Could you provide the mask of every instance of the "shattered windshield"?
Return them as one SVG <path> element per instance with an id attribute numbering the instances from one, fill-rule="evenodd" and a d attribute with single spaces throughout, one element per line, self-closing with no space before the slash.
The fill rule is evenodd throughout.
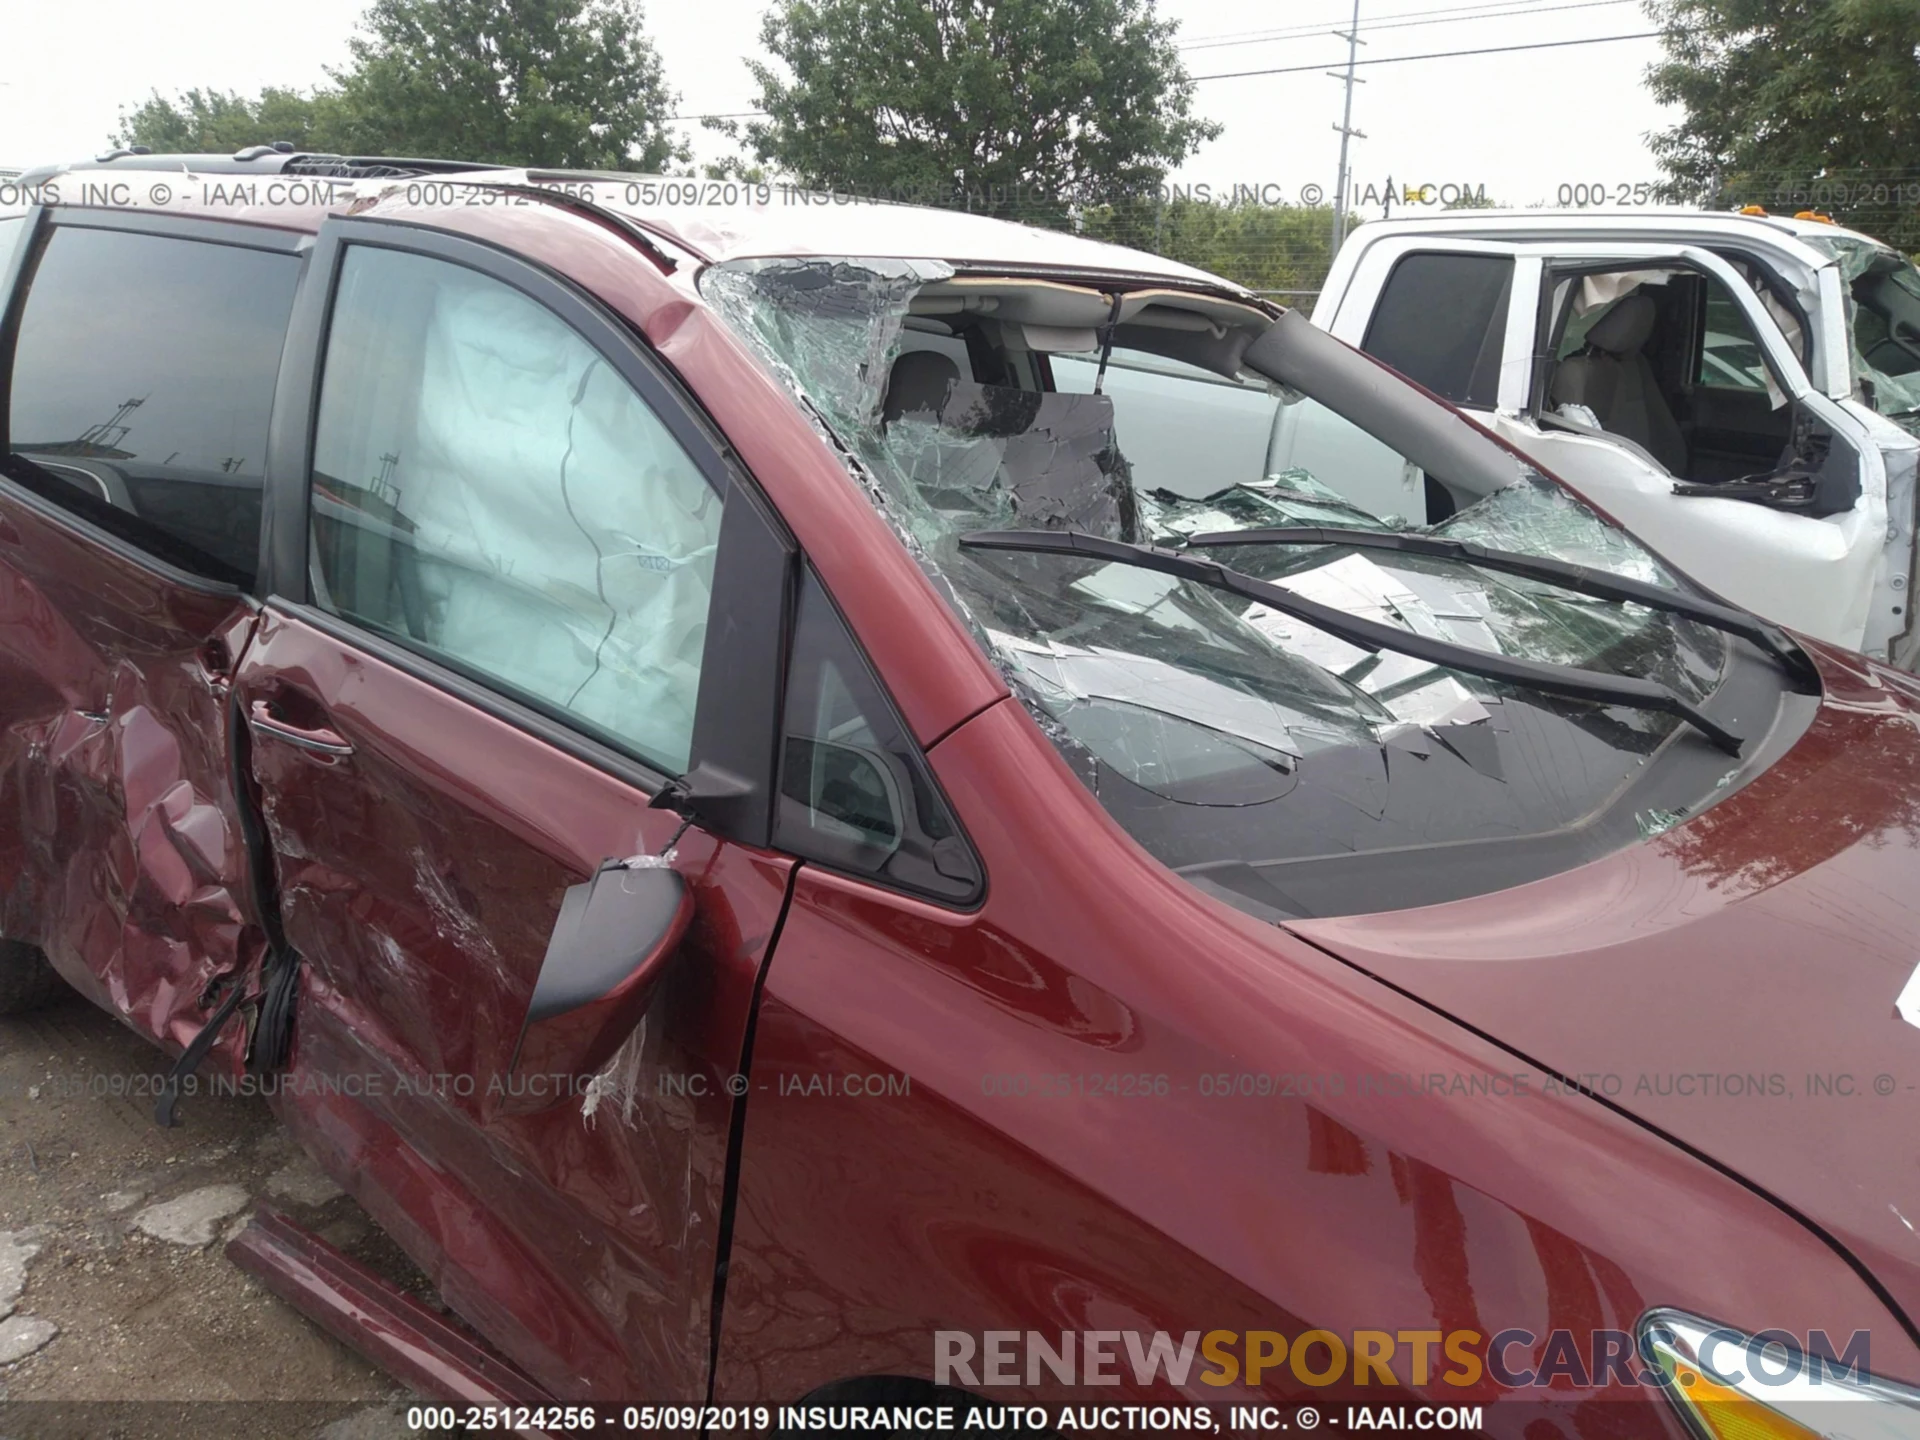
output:
<path id="1" fill-rule="evenodd" d="M 1575 831 L 1662 752 L 1677 723 L 1668 715 L 1546 695 L 1343 641 L 1266 606 L 1133 565 L 1080 557 L 962 549 L 960 536 L 987 529 L 1066 529 L 1123 541 L 1176 546 L 1199 532 L 1300 525 L 1430 533 L 1570 561 L 1669 588 L 1675 581 L 1638 545 L 1516 457 L 1500 489 L 1461 495 L 1315 400 L 1250 377 L 1230 378 L 1142 350 L 1143 323 L 1101 369 L 1091 335 L 1004 319 L 1022 297 L 970 298 L 959 313 L 937 288 L 954 272 L 933 262 L 784 260 L 719 265 L 702 277 L 703 295 L 800 397 L 844 450 L 854 477 L 935 580 L 1083 781 L 1149 850 L 1190 877 L 1261 913 L 1311 914 L 1419 903 L 1418 885 L 1391 896 L 1333 873 L 1356 857 L 1461 841 L 1505 842 L 1543 831 Z M 1721 635 L 1692 621 L 1460 562 L 1334 545 L 1247 545 L 1227 563 L 1306 598 L 1412 632 L 1499 654 L 1654 680 L 1696 703 L 1721 685 L 1728 648 Z M 1728 767 L 1722 754 L 1711 777 L 1648 814 L 1683 813 Z M 1627 813 L 1621 834 L 1638 837 L 1648 822 Z"/>
<path id="2" fill-rule="evenodd" d="M 1874 409 L 1912 429 L 1920 429 L 1920 272 L 1909 259 L 1890 249 L 1849 235 L 1806 236 L 1811 245 L 1838 260 L 1846 288 L 1852 368 L 1860 394 Z"/>

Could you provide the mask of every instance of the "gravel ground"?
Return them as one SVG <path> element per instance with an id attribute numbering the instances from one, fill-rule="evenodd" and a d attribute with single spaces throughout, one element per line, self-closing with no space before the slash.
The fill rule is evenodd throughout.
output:
<path id="1" fill-rule="evenodd" d="M 350 1254 L 419 1291 L 424 1283 L 357 1206 L 311 1164 L 258 1098 L 201 1096 L 182 1102 L 180 1127 L 164 1131 L 153 1123 L 151 1098 L 97 1093 L 165 1069 L 164 1055 L 76 996 L 29 1016 L 0 1020 L 0 1436 L 172 1437 L 233 1435 L 366 1440 L 405 1435 L 406 1391 L 310 1323 L 225 1259 L 222 1244 L 244 1224 L 256 1200 L 270 1202 Z"/>

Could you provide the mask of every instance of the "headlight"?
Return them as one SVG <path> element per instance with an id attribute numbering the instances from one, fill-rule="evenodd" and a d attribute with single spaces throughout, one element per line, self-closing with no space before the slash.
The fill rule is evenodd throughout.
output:
<path id="1" fill-rule="evenodd" d="M 1765 1333 L 1758 1338 L 1671 1309 L 1651 1311 L 1639 1323 L 1640 1352 L 1670 1379 L 1665 1391 L 1700 1440 L 1916 1440 L 1920 1435 L 1920 1390 L 1870 1377 L 1859 1369 L 1848 1371 Z"/>

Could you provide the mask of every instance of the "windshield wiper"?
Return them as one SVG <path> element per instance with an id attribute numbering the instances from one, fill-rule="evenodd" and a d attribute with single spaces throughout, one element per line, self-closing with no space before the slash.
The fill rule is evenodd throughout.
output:
<path id="1" fill-rule="evenodd" d="M 1808 660 L 1780 630 L 1746 611 L 1576 563 L 1497 550 L 1473 542 L 1438 536 L 1329 527 L 1271 527 L 1199 534 L 1186 539 L 1187 547 L 1208 548 L 1247 545 L 1341 545 L 1359 549 L 1373 549 L 1469 563 L 1484 569 L 1540 581 L 1595 598 L 1624 602 L 1692 619 L 1717 630 L 1744 638 L 1770 655 L 1797 678 L 1818 680 Z"/>
<path id="2" fill-rule="evenodd" d="M 1670 714 L 1685 721 L 1718 747 L 1738 757 L 1744 740 L 1661 683 L 1491 653 L 1357 617 L 1189 552 L 1110 540 L 1073 531 L 991 530 L 961 535 L 958 544 L 965 549 L 1051 554 L 1125 564 L 1162 573 L 1261 603 L 1359 648 L 1402 654 L 1434 665 L 1550 694 Z"/>

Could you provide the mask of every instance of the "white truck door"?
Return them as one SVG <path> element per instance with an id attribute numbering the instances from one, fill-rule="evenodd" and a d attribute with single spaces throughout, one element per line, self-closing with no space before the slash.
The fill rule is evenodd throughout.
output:
<path id="1" fill-rule="evenodd" d="M 1675 566 L 1726 598 L 1810 635 L 1857 648 L 1868 641 L 1876 591 L 1893 596 L 1882 576 L 1894 566 L 1903 577 L 1911 558 L 1905 538 L 1888 541 L 1885 466 L 1857 419 L 1816 390 L 1772 318 L 1731 266 L 1709 251 L 1676 243 L 1531 245 L 1403 234 L 1384 239 L 1341 266 L 1342 292 L 1322 295 L 1315 322 L 1405 371 L 1407 363 L 1379 346 L 1380 327 L 1395 309 L 1415 316 L 1424 297 L 1398 283 L 1423 256 L 1508 257 L 1516 268 L 1494 405 L 1487 406 L 1483 389 L 1465 409 L 1619 521 Z M 1761 342 L 1768 372 L 1787 403 L 1802 407 L 1859 454 L 1861 494 L 1851 511 L 1822 519 L 1776 510 L 1743 500 L 1675 495 L 1675 477 L 1648 453 L 1621 437 L 1537 421 L 1532 408 L 1535 362 L 1551 338 L 1537 332 L 1552 321 L 1552 307 L 1542 304 L 1541 278 L 1546 266 L 1684 265 L 1719 280 Z"/>
<path id="2" fill-rule="evenodd" d="M 1879 453 L 1855 418 L 1816 390 L 1766 309 L 1730 265 L 1709 251 L 1687 246 L 1558 246 L 1540 256 L 1556 267 L 1620 263 L 1681 264 L 1719 280 L 1760 342 L 1768 371 L 1786 401 L 1810 413 L 1859 455 L 1860 495 L 1851 511 L 1819 518 L 1772 509 L 1751 501 L 1675 494 L 1676 477 L 1631 442 L 1599 432 L 1579 433 L 1538 419 L 1530 407 L 1501 408 L 1492 428 L 1586 496 L 1688 575 L 1731 601 L 1809 635 L 1858 649 L 1865 640 L 1877 579 L 1886 561 L 1887 525 L 1885 473 Z M 1527 336 L 1527 357 L 1543 351 L 1546 337 Z M 1534 305 L 1532 314 L 1552 316 L 1549 306 Z"/>

